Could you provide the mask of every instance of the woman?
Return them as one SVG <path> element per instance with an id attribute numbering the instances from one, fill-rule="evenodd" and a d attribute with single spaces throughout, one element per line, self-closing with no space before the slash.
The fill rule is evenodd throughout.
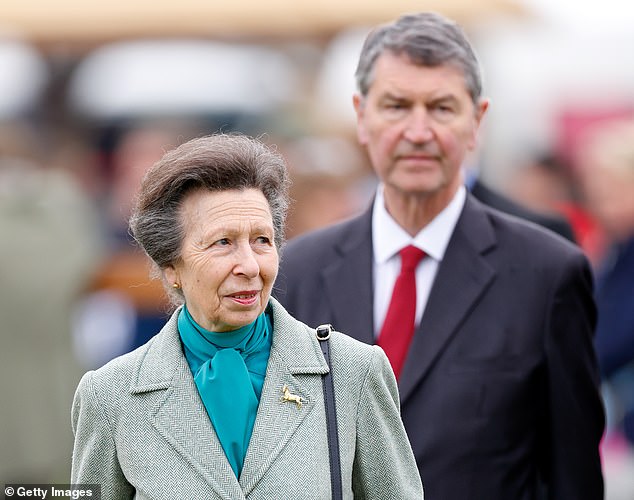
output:
<path id="1" fill-rule="evenodd" d="M 146 173 L 130 223 L 133 235 L 153 261 L 169 293 L 178 307 L 163 329 L 145 345 L 82 377 L 71 412 L 75 437 L 72 483 L 101 484 L 102 498 L 185 499 L 330 499 L 331 486 L 322 375 L 329 371 L 314 330 L 292 318 L 270 295 L 277 273 L 287 205 L 288 178 L 282 158 L 254 139 L 236 135 L 218 135 L 190 141 L 167 154 Z M 386 357 L 379 347 L 367 346 L 335 332 L 330 339 L 344 498 L 419 499 L 423 494 L 415 461 L 400 418 L 397 387 Z"/>

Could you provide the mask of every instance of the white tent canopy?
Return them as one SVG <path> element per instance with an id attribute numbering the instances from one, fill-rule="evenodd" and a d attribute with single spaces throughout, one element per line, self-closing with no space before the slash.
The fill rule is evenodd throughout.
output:
<path id="1" fill-rule="evenodd" d="M 479 17 L 502 13 L 517 15 L 526 12 L 519 0 L 348 0 L 299 1 L 295 0 L 235 0 L 231 1 L 191 0 L 168 1 L 164 0 L 112 0 L 101 2 L 81 0 L 58 0 L 51 2 L 36 0 L 2 0 L 0 11 L 0 27 L 19 30 L 26 36 L 41 42 L 69 41 L 84 42 L 112 40 L 123 37 L 172 35 L 177 36 L 289 36 L 330 35 L 351 26 L 374 24 L 387 21 L 403 13 L 425 10 L 438 11 L 464 23 Z"/>
<path id="2" fill-rule="evenodd" d="M 0 119 L 12 118 L 29 111 L 40 96 L 49 78 L 49 71 L 43 58 L 37 51 L 27 44 L 14 40 L 0 40 Z"/>
<path id="3" fill-rule="evenodd" d="M 297 95 L 297 79 L 294 67 L 282 53 L 260 46 L 236 44 L 231 45 L 202 40 L 150 40 L 146 41 L 123 42 L 105 45 L 83 59 L 75 71 L 69 85 L 69 105 L 79 113 L 104 119 L 111 119 L 134 115 L 241 112 L 255 114 L 265 113 L 292 101 Z"/>

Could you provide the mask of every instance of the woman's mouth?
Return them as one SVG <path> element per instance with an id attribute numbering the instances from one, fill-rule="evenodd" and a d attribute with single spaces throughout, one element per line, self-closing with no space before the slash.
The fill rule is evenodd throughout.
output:
<path id="1" fill-rule="evenodd" d="M 259 291 L 254 290 L 252 291 L 242 291 L 229 295 L 228 297 L 238 303 L 244 305 L 251 305 L 256 302 L 259 295 Z"/>

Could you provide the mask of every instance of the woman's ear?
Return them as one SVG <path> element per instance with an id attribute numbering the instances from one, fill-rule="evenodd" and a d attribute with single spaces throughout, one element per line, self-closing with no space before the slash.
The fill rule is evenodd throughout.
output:
<path id="1" fill-rule="evenodd" d="M 167 283 L 173 286 L 177 283 L 180 288 L 180 280 L 177 272 L 174 267 L 171 265 L 162 269 L 162 272 Z"/>

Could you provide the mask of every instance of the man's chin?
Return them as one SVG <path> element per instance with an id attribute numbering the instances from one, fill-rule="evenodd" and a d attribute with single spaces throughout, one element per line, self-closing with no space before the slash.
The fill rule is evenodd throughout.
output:
<path id="1" fill-rule="evenodd" d="M 411 176 L 394 185 L 395 189 L 401 196 L 406 196 L 426 197 L 442 191 L 446 186 L 436 175 L 418 174 L 420 175 Z"/>

